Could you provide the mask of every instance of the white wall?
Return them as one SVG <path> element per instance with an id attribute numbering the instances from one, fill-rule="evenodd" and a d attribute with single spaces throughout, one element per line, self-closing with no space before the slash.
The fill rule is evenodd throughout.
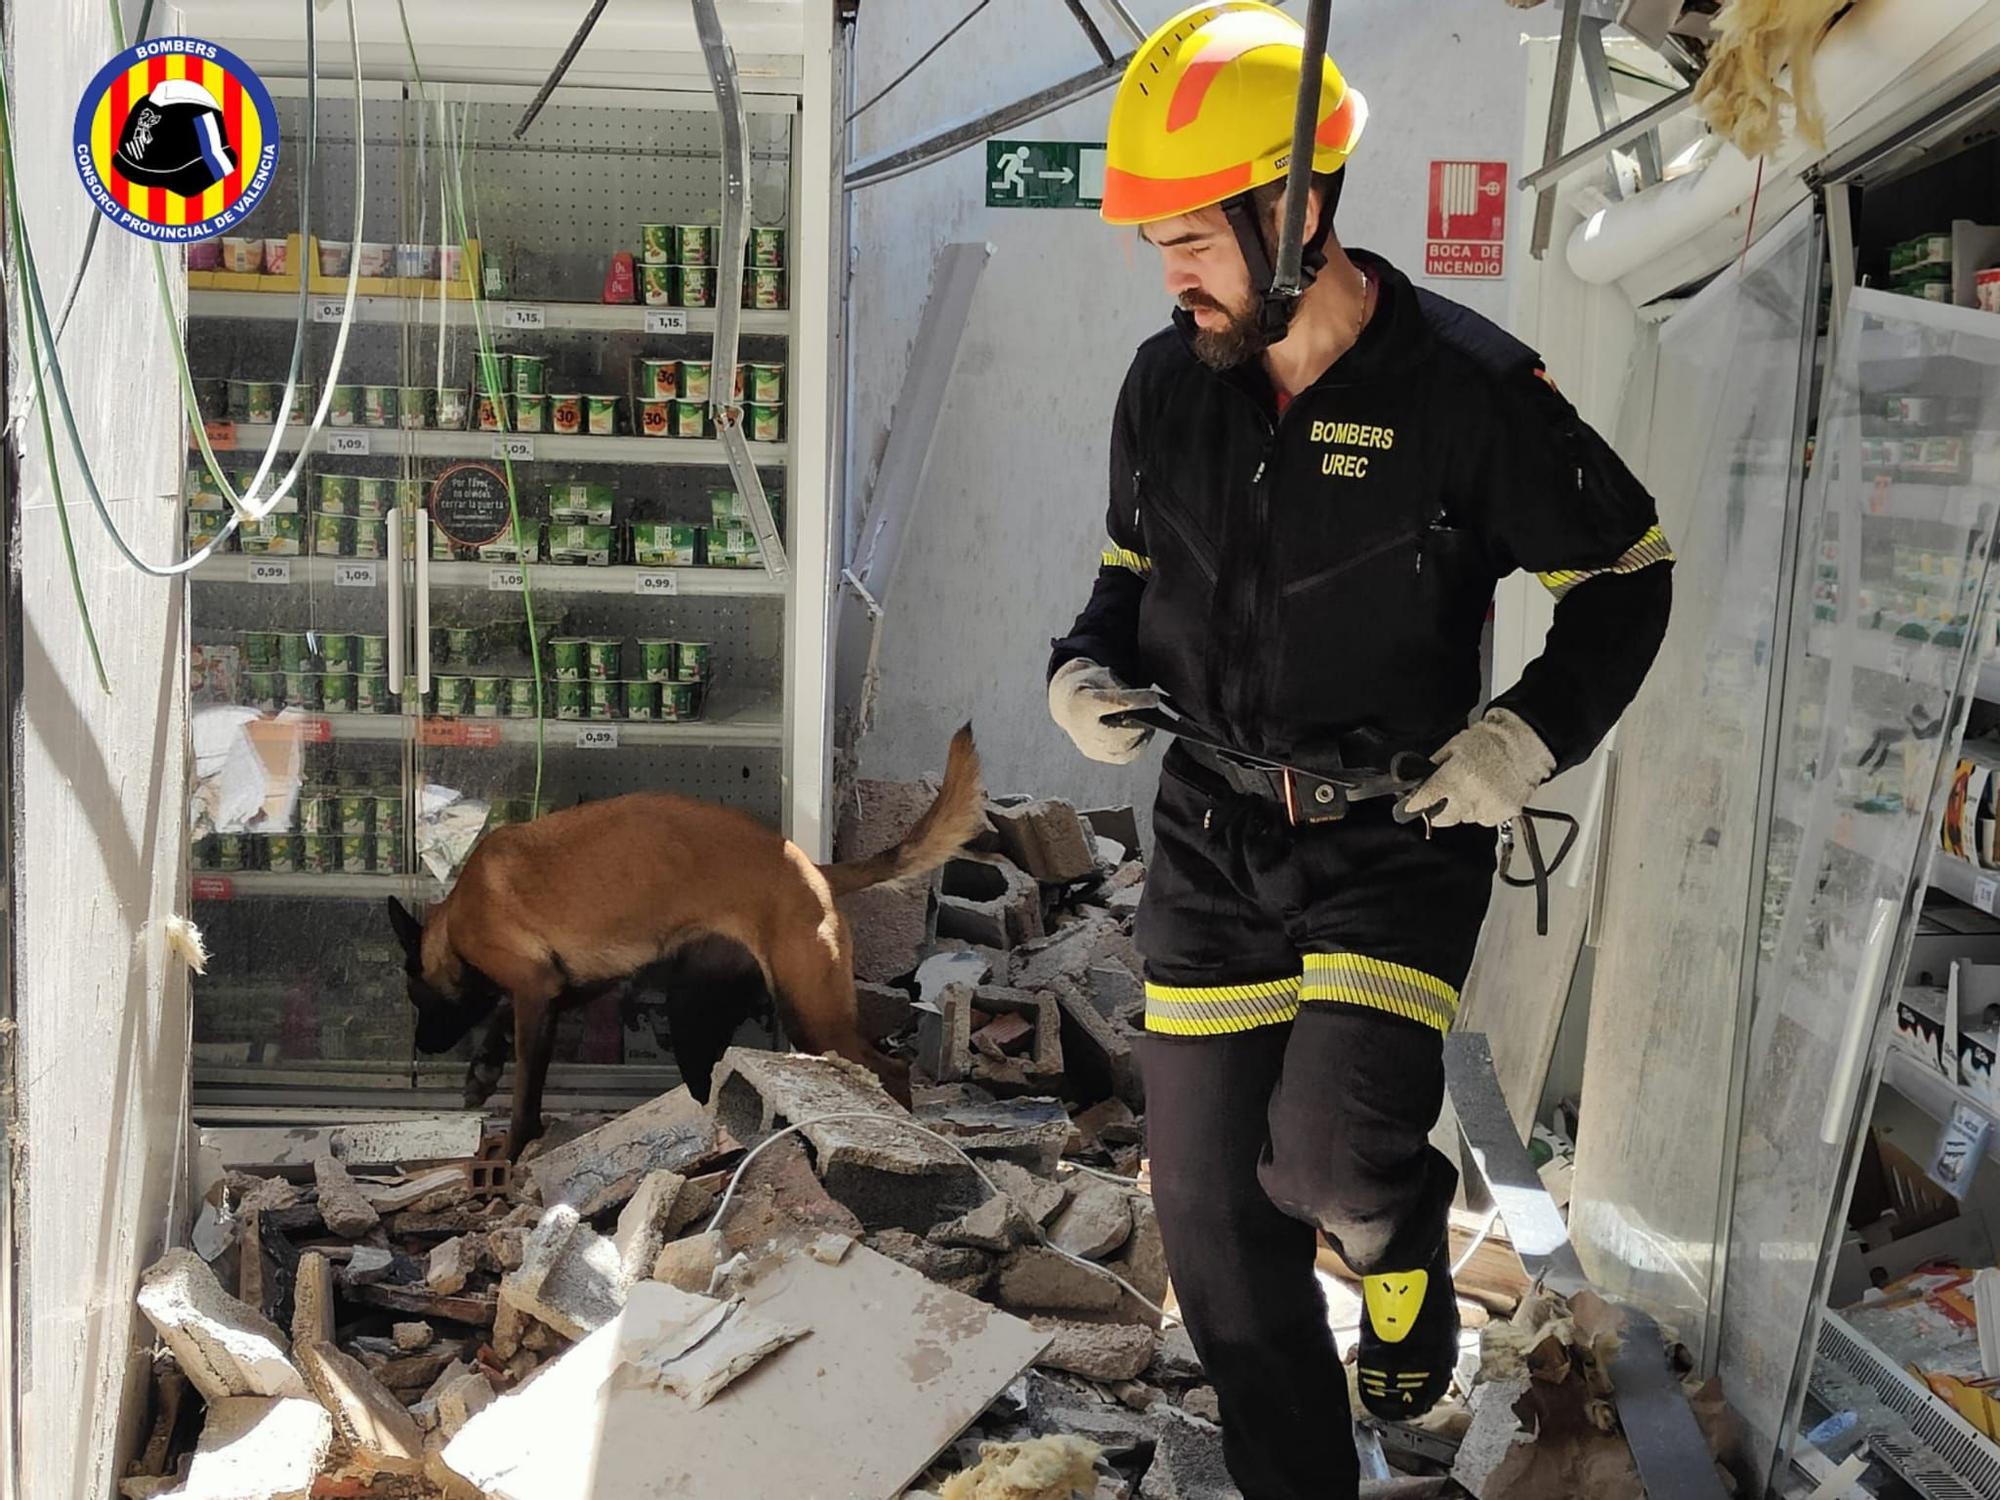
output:
<path id="1" fill-rule="evenodd" d="M 880 710 L 861 754 L 862 775 L 902 777 L 938 768 L 949 729 L 969 715 L 979 728 L 991 787 L 1099 800 L 1151 801 L 1153 764 L 1115 770 L 1084 761 L 1045 714 L 1044 669 L 1049 638 L 1064 633 L 1088 593 L 1103 539 L 1108 415 L 1134 347 L 1169 315 L 1153 253 L 1087 211 L 986 210 L 983 147 L 855 195 L 849 482 L 867 494 L 941 243 L 984 238 L 997 248 L 980 287 L 938 432 L 921 513 L 910 530 L 884 631 Z M 1342 239 L 1380 252 L 1411 273 L 1421 272 L 1428 162 L 1433 158 L 1513 158 L 1524 131 L 1524 30 L 1550 30 L 1554 12 L 1524 16 L 1493 0 L 1430 0 L 1420 8 L 1385 0 L 1344 0 L 1335 10 L 1330 52 L 1371 106 L 1371 126 L 1355 159 L 1337 223 Z M 855 158 L 902 144 L 1090 67 L 1097 60 L 1060 0 L 1016 0 L 989 8 L 856 126 Z M 867 0 L 857 29 L 856 101 L 866 100 L 966 11 L 971 0 Z M 1110 90 L 1013 133 L 1024 138 L 1103 140 Z M 1436 281 L 1432 286 L 1500 320 L 1508 313 L 1509 282 Z M 1166 19 L 1176 0 L 1132 0 L 1142 25 Z M 1107 12 L 1091 6 L 1116 51 L 1130 46 Z"/>
<path id="2" fill-rule="evenodd" d="M 62 470 L 84 581 L 114 692 L 102 693 L 91 670 L 64 561 L 38 420 L 27 418 L 30 380 L 11 269 L 7 285 L 10 439 L 20 457 L 23 698 L 13 727 L 19 745 L 15 933 L 19 1116 L 15 1125 L 21 1322 L 15 1347 L 24 1496 L 92 1500 L 114 1494 L 122 1427 L 136 1420 L 147 1360 L 132 1306 L 138 1272 L 166 1245 L 182 1165 L 187 984 L 154 945 L 134 952 L 139 928 L 174 907 L 181 880 L 185 794 L 182 590 L 126 568 L 89 512 L 73 464 Z M 117 520 L 140 554 L 162 560 L 179 551 L 177 398 L 149 258 L 141 242 L 108 225 L 62 348 L 87 446 Z M 60 304 L 93 213 L 69 160 L 70 122 L 83 86 L 114 50 L 104 6 L 74 4 L 16 12 L 9 38 L 22 203 L 50 302 Z"/>

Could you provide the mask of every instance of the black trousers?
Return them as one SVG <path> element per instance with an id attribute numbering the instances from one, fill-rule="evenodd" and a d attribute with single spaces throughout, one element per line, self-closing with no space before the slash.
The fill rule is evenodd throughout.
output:
<path id="1" fill-rule="evenodd" d="M 1322 1231 L 1361 1275 L 1426 1267 L 1443 1242 L 1457 1170 L 1427 1143 L 1443 1102 L 1442 1049 L 1490 896 L 1495 850 L 1493 830 L 1395 825 L 1385 802 L 1363 804 L 1342 821 L 1292 830 L 1275 804 L 1233 793 L 1176 749 L 1168 754 L 1154 816 L 1155 847 L 1136 935 L 1147 965 L 1147 1033 L 1142 1050 L 1153 1192 L 1178 1302 L 1220 1400 L 1228 1465 L 1246 1500 L 1349 1500 L 1359 1487 L 1344 1375 L 1313 1266 Z"/>

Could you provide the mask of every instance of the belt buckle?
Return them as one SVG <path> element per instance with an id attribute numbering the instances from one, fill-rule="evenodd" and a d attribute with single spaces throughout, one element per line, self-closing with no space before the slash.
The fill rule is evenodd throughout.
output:
<path id="1" fill-rule="evenodd" d="M 1295 827 L 1338 821 L 1344 818 L 1348 810 L 1347 799 L 1341 788 L 1331 781 L 1298 773 L 1286 767 L 1279 774 L 1288 821 Z"/>

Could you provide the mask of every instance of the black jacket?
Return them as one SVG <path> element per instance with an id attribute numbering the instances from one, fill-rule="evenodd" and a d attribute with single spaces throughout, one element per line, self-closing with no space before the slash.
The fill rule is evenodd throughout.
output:
<path id="1" fill-rule="evenodd" d="M 1359 341 L 1280 415 L 1260 360 L 1219 375 L 1194 359 L 1186 315 L 1142 345 L 1125 380 L 1112 425 L 1108 546 L 1090 600 L 1067 637 L 1054 641 L 1049 673 L 1079 655 L 1106 665 L 1128 684 L 1162 686 L 1174 706 L 1219 740 L 1253 754 L 1328 766 L 1347 731 L 1373 731 L 1392 748 L 1431 752 L 1465 725 L 1479 701 L 1481 632 L 1497 579 L 1530 568 L 1560 597 L 1544 652 L 1494 704 L 1512 709 L 1542 736 L 1562 770 L 1584 760 L 1631 700 L 1657 652 L 1669 614 L 1671 557 L 1650 495 L 1553 386 L 1534 351 L 1472 311 L 1415 286 L 1377 256 L 1349 252 L 1378 275 L 1378 308 Z"/>

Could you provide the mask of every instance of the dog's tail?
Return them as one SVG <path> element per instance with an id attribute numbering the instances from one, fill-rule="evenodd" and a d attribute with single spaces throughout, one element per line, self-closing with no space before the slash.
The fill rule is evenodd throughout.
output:
<path id="1" fill-rule="evenodd" d="M 928 874 L 946 862 L 980 831 L 984 818 L 984 794 L 971 726 L 967 724 L 958 731 L 951 742 L 944 782 L 932 804 L 897 845 L 872 856 L 819 867 L 837 897 L 874 886 L 911 880 Z"/>

